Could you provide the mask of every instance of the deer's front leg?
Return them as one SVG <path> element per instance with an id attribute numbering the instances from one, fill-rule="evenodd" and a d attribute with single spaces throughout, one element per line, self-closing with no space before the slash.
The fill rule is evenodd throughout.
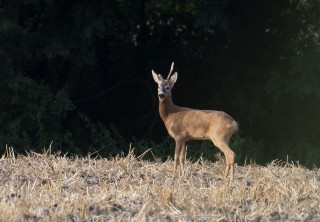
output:
<path id="1" fill-rule="evenodd" d="M 175 139 L 175 147 L 174 162 L 174 174 L 176 174 L 178 162 L 179 161 L 181 149 L 184 142 L 182 141 L 184 140 L 179 139 Z"/>
<path id="2" fill-rule="evenodd" d="M 185 162 L 185 156 L 186 152 L 185 141 L 183 141 L 181 147 L 181 149 L 179 157 L 180 164 L 182 173 L 182 176 L 184 176 Z"/>

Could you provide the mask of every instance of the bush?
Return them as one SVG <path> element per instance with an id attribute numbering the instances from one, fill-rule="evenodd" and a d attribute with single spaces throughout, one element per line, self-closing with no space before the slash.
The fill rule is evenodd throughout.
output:
<path id="1" fill-rule="evenodd" d="M 9 84 L 2 84 L 0 89 L 2 106 L 0 108 L 1 115 L 0 122 L 2 128 L 0 136 L 0 151 L 3 152 L 6 144 L 15 147 L 18 152 L 21 152 L 27 149 L 31 149 L 38 150 L 49 145 L 53 140 L 56 146 L 61 146 L 65 141 L 67 132 L 63 126 L 63 122 L 66 118 L 67 112 L 74 109 L 74 106 L 64 89 L 57 92 L 52 92 L 48 86 L 42 83 L 38 83 L 26 76 L 18 75 L 7 78 L 9 79 L 5 82 Z"/>

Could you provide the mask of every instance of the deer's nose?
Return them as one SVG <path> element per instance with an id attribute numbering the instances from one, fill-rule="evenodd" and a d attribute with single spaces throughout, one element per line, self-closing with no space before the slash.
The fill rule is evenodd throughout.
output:
<path id="1" fill-rule="evenodd" d="M 160 99 L 162 99 L 166 96 L 162 93 L 161 93 L 158 95 Z"/>

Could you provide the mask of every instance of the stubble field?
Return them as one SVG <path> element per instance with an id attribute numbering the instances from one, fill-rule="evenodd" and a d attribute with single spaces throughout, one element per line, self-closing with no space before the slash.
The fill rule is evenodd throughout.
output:
<path id="1" fill-rule="evenodd" d="M 265 166 L 250 164 L 243 166 L 235 166 L 235 179 L 232 183 L 222 178 L 225 164 L 221 157 L 215 163 L 200 160 L 194 162 L 186 161 L 186 175 L 173 177 L 173 161 L 144 161 L 130 153 L 126 156 L 111 158 L 67 157 L 46 152 L 42 154 L 32 153 L 25 155 L 15 155 L 12 151 L 6 153 L 0 160 L 0 221 L 320 221 L 320 169 L 310 170 L 296 164 L 273 162 Z"/>

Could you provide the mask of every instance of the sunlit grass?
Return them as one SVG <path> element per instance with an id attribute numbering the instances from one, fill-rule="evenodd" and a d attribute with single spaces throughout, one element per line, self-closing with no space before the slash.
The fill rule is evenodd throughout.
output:
<path id="1" fill-rule="evenodd" d="M 234 221 L 279 221 L 284 220 L 291 221 L 295 220 L 318 221 L 320 217 L 320 173 L 319 169 L 310 170 L 296 164 L 279 162 L 275 161 L 265 166 L 253 164 L 235 167 L 235 180 L 231 183 L 223 178 L 223 173 L 225 166 L 224 160 L 220 158 L 215 162 L 209 162 L 201 159 L 193 162 L 187 161 L 186 168 L 186 175 L 173 177 L 173 161 L 141 161 L 142 156 L 136 157 L 131 151 L 128 155 L 111 158 L 71 157 L 52 154 L 47 150 L 40 154 L 31 152 L 26 155 L 15 155 L 12 149 L 8 149 L 0 161 L 0 221 L 67 221 L 104 221 Z"/>

